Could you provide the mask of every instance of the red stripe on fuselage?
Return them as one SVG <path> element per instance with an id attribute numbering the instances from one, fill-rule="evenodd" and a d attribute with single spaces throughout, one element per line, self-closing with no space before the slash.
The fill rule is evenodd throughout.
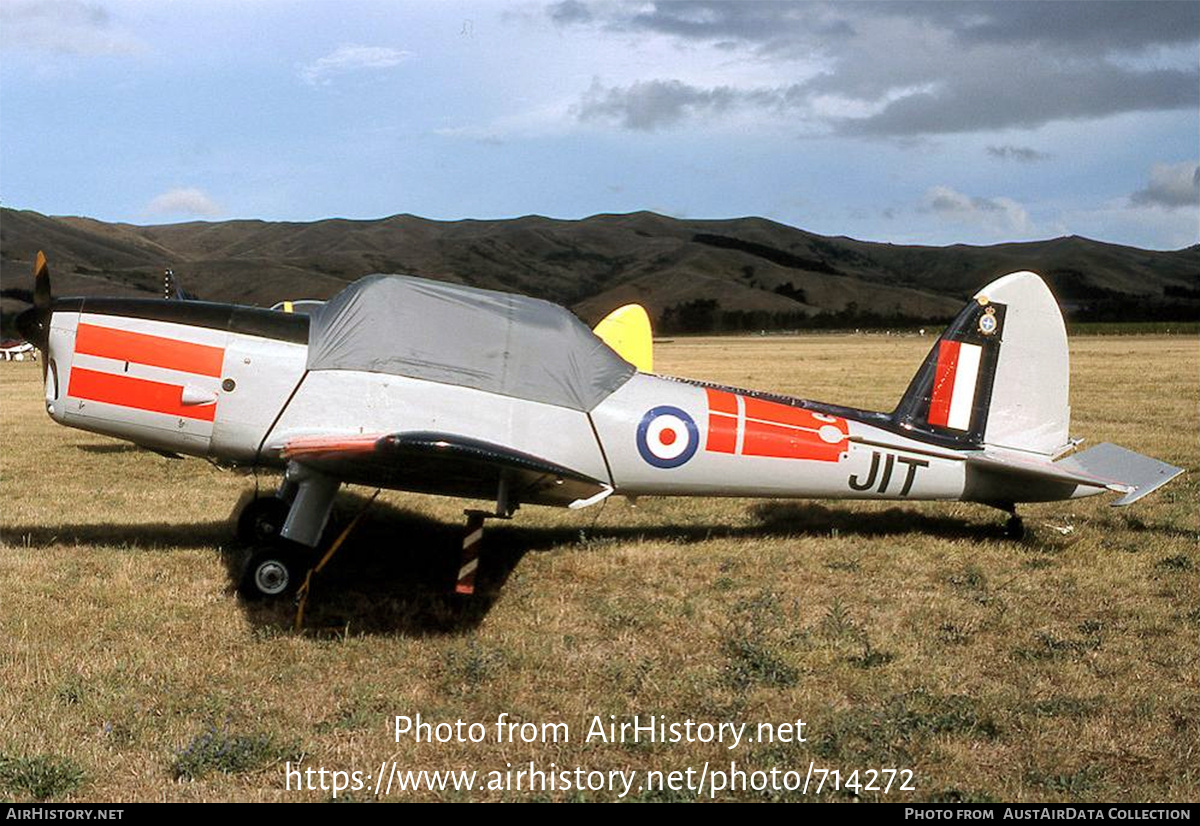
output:
<path id="1" fill-rule="evenodd" d="M 750 397 L 744 397 L 745 413 L 747 420 L 757 420 L 771 423 L 811 429 L 819 429 L 822 425 L 830 423 L 828 416 L 823 420 L 818 418 L 812 411 Z"/>
<path id="2" fill-rule="evenodd" d="M 735 453 L 737 440 L 737 416 L 728 416 L 716 414 L 711 414 L 709 418 L 709 424 L 706 449 L 710 451 L 726 453 Z"/>
<path id="3" fill-rule="evenodd" d="M 68 395 L 76 398 L 210 422 L 215 419 L 216 404 L 198 405 L 182 405 L 182 386 L 73 367 L 70 373 Z"/>
<path id="4" fill-rule="evenodd" d="M 738 406 L 737 397 L 731 393 L 706 387 L 706 392 L 709 411 L 708 430 L 705 450 L 731 454 L 736 453 L 738 424 Z"/>
<path id="5" fill-rule="evenodd" d="M 213 377 L 221 376 L 225 350 L 217 347 L 109 327 L 80 323 L 76 335 L 75 352 L 84 354 Z"/>
<path id="6" fill-rule="evenodd" d="M 736 417 L 738 412 L 737 399 L 736 395 L 732 393 L 711 388 L 705 388 L 706 392 L 709 410 L 713 414 L 722 414 Z"/>
<path id="7" fill-rule="evenodd" d="M 747 420 L 742 455 L 838 462 L 840 455 L 848 447 L 845 439 L 832 443 L 824 441 L 816 432 L 787 426 Z"/>
<path id="8" fill-rule="evenodd" d="M 707 451 L 749 456 L 816 460 L 837 462 L 848 447 L 846 420 L 840 417 L 827 416 L 805 409 L 746 396 L 739 397 L 744 410 L 741 449 L 737 449 L 739 420 L 738 415 L 739 395 L 706 387 L 709 408 L 708 431 L 706 446 Z M 834 427 L 841 437 L 832 443 L 820 436 L 821 427 Z"/>
<path id="9" fill-rule="evenodd" d="M 940 340 L 937 361 L 931 396 L 928 420 L 930 425 L 946 427 L 948 422 L 960 345 L 957 341 Z"/>

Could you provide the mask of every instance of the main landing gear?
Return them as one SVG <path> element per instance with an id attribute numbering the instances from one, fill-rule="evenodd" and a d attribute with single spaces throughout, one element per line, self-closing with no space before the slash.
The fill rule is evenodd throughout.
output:
<path id="1" fill-rule="evenodd" d="M 237 590 L 243 599 L 250 601 L 295 596 L 300 607 L 299 623 L 308 589 L 306 582 L 325 566 L 364 514 L 366 507 L 320 556 L 318 552 L 339 483 L 336 479 L 294 463 L 288 469 L 277 494 L 256 497 L 244 506 L 237 520 L 237 538 L 253 549 L 239 579 Z M 509 475 L 503 472 L 499 476 L 495 510 L 468 510 L 459 568 L 454 589 L 459 595 L 474 594 L 485 519 L 510 519 L 520 504 L 510 494 Z"/>
<path id="2" fill-rule="evenodd" d="M 298 591 L 316 560 L 316 552 L 340 484 L 338 480 L 294 463 L 288 467 L 278 491 L 273 495 L 259 496 L 245 505 L 237 520 L 237 538 L 253 549 L 242 572 L 237 588 L 239 594 L 248 601 L 291 596 Z"/>
<path id="3" fill-rule="evenodd" d="M 291 596 L 296 592 L 312 562 L 312 553 L 296 543 L 283 539 L 282 532 L 291 506 L 289 502 L 275 495 L 264 495 L 251 500 L 243 509 L 237 520 L 236 534 L 239 541 L 255 549 L 247 561 L 238 584 L 238 593 L 246 600 Z"/>

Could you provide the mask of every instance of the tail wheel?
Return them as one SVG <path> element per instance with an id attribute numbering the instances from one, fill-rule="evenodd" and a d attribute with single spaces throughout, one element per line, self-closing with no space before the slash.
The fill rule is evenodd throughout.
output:
<path id="1" fill-rule="evenodd" d="M 237 529 L 237 538 L 245 544 L 256 545 L 275 542 L 279 539 L 290 508 L 288 503 L 276 496 L 261 496 L 248 503 L 238 518 Z"/>
<path id="2" fill-rule="evenodd" d="M 243 571 L 238 587 L 239 594 L 246 600 L 259 600 L 286 597 L 295 594 L 302 583 L 309 566 L 307 555 L 296 549 L 278 546 L 259 550 L 252 553 Z"/>
<path id="3" fill-rule="evenodd" d="M 1022 519 L 1014 513 L 1006 522 L 1004 532 L 1006 538 L 1018 541 L 1023 540 L 1026 532 L 1024 523 Z"/>

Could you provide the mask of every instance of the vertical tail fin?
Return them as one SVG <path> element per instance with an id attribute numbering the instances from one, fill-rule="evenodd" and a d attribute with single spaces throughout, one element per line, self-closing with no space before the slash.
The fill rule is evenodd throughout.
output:
<path id="1" fill-rule="evenodd" d="M 943 333 L 916 374 L 892 416 L 896 424 L 932 440 L 964 447 L 990 446 L 1054 456 L 1068 446 L 1069 408 L 1069 359 L 1064 322 L 1055 299 L 1041 278 L 1032 272 L 1017 272 L 1000 278 L 980 290 Z"/>

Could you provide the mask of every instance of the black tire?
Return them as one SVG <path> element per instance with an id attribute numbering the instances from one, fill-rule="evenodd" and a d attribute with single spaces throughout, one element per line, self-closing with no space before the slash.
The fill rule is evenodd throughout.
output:
<path id="1" fill-rule="evenodd" d="M 238 518 L 236 534 L 239 541 L 254 546 L 278 542 L 291 505 L 283 500 L 272 495 L 256 497 L 244 507 Z"/>
<path id="2" fill-rule="evenodd" d="M 275 546 L 254 551 L 250 556 L 243 571 L 238 587 L 238 593 L 248 601 L 289 597 L 295 594 L 302 583 L 309 568 L 309 555 L 297 549 L 285 546 Z"/>

